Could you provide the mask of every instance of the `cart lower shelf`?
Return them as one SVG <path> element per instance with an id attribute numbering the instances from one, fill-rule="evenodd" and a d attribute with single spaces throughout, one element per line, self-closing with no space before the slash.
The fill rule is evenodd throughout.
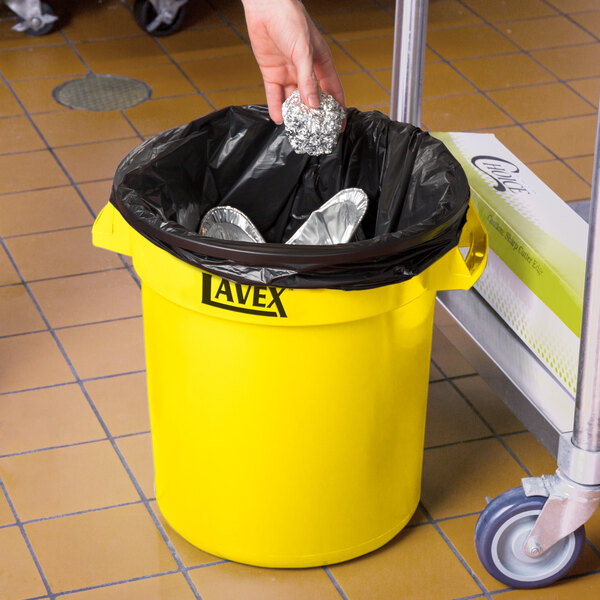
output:
<path id="1" fill-rule="evenodd" d="M 544 446 L 553 456 L 557 456 L 559 436 L 572 430 L 574 413 L 574 397 L 557 379 L 475 290 L 465 291 L 447 291 L 438 293 L 435 323 L 438 328 L 523 424 Z"/>

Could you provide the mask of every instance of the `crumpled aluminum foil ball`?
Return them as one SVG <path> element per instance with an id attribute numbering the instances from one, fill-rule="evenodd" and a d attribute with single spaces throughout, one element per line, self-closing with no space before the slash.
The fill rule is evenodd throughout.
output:
<path id="1" fill-rule="evenodd" d="M 282 111 L 286 134 L 292 146 L 296 153 L 314 156 L 331 153 L 337 142 L 345 116 L 345 112 L 341 105 L 330 95 L 320 92 L 320 108 L 313 109 L 303 104 L 298 89 L 286 99 L 282 106 Z"/>

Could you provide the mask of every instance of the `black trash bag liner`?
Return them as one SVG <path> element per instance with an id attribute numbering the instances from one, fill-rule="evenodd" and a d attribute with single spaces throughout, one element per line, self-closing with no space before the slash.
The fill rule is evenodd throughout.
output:
<path id="1" fill-rule="evenodd" d="M 458 243 L 468 207 L 469 188 L 465 172 L 442 143 L 417 127 L 393 121 L 381 113 L 349 109 L 346 128 L 332 154 L 315 157 L 296 154 L 287 139 L 283 125 L 277 126 L 270 120 L 266 106 L 229 107 L 148 139 L 127 155 L 117 169 L 110 200 L 131 226 L 161 248 L 188 263 L 235 282 L 293 288 L 367 289 L 405 281 L 425 270 Z M 284 243 L 311 214 L 339 191 L 349 187 L 363 188 L 369 199 L 368 210 L 352 242 L 325 246 L 297 246 Z M 199 235 L 200 222 L 208 210 L 219 205 L 233 206 L 246 214 L 268 242 L 261 244 L 213 239 Z"/>

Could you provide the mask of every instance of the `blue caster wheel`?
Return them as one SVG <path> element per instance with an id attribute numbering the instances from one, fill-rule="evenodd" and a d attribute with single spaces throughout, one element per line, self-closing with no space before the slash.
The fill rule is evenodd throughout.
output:
<path id="1" fill-rule="evenodd" d="M 475 544 L 478 556 L 486 570 L 500 582 L 515 588 L 533 588 L 545 586 L 564 576 L 573 566 L 580 556 L 585 538 L 585 531 L 583 526 L 561 540 L 543 554 L 536 558 L 529 557 L 523 550 L 524 544 L 548 498 L 540 496 L 526 497 L 522 488 L 518 487 L 503 493 L 490 502 L 480 516 L 475 529 Z"/>

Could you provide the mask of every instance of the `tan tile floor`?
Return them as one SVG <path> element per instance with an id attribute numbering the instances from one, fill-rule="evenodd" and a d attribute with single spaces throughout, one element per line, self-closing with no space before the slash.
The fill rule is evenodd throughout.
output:
<path id="1" fill-rule="evenodd" d="M 172 37 L 155 39 L 141 32 L 130 13 L 131 2 L 87 0 L 74 3 L 54 1 L 61 10 L 62 29 L 44 37 L 30 37 L 10 31 L 15 18 L 4 8 L 0 11 L 0 492 L 0 599 L 5 600 L 138 600 L 393 600 L 445 600 L 478 598 L 516 600 L 597 599 L 600 595 L 600 514 L 588 523 L 588 543 L 571 577 L 550 588 L 533 592 L 511 591 L 490 577 L 477 561 L 472 542 L 473 528 L 486 498 L 516 486 L 523 475 L 554 471 L 555 462 L 440 333 L 435 331 L 421 505 L 408 527 L 385 547 L 362 558 L 331 567 L 296 571 L 259 569 L 224 561 L 191 546 L 166 524 L 155 505 L 145 381 L 139 285 L 126 260 L 91 246 L 90 226 L 108 197 L 111 179 L 119 160 L 145 137 L 225 105 L 264 102 L 261 80 L 250 50 L 240 0 L 190 0 L 183 29 Z M 431 0 L 424 88 L 423 127 L 432 130 L 492 131 L 567 201 L 587 199 L 590 193 L 595 116 L 600 85 L 600 4 L 595 0 Z M 351 107 L 388 109 L 392 62 L 393 0 L 305 1 L 330 45 Z M 143 80 L 154 90 L 151 101 L 129 110 L 94 114 L 68 110 L 54 101 L 50 92 L 60 83 L 89 72 L 123 74 Z"/>

